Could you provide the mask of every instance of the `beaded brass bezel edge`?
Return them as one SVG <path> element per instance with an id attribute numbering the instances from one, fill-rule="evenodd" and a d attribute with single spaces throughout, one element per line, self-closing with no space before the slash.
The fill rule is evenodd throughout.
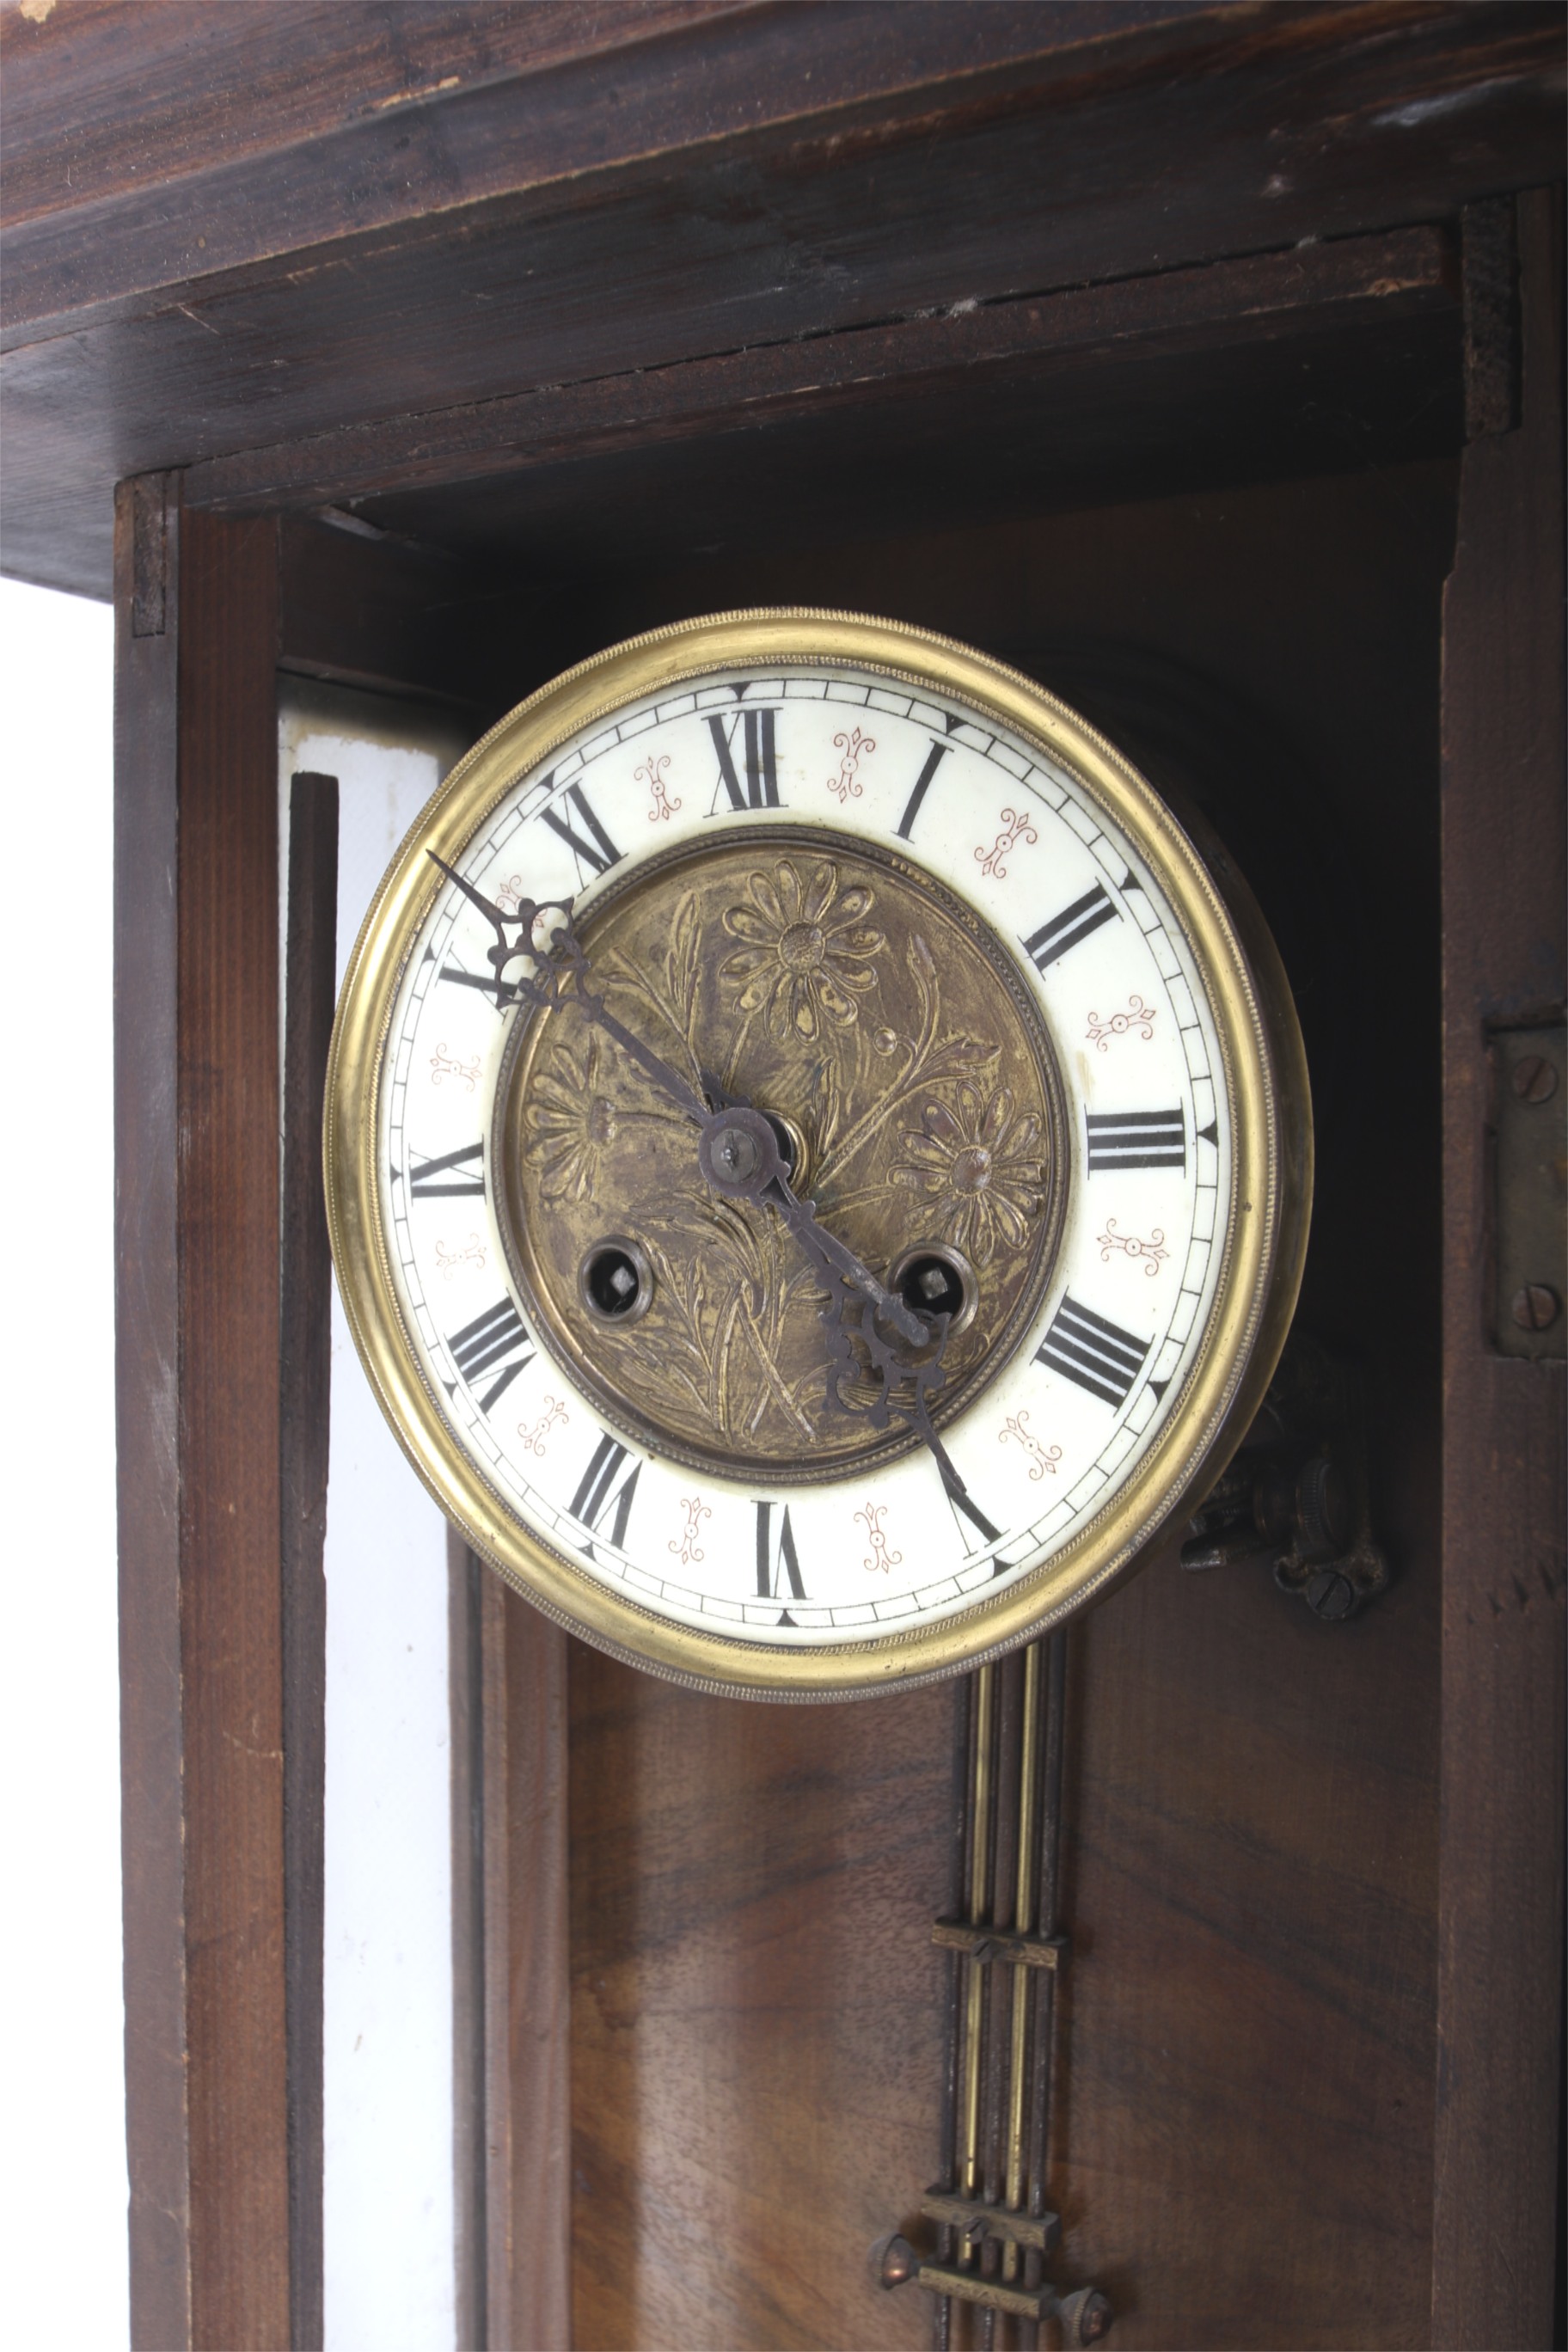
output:
<path id="1" fill-rule="evenodd" d="M 792 608 L 722 614 L 681 623 L 610 648 L 546 685 L 498 723 L 452 771 L 405 839 L 367 913 L 347 967 L 329 1056 L 322 1166 L 334 1265 L 350 1328 L 372 1389 L 416 1472 L 469 1544 L 544 1612 L 611 1654 L 686 1685 L 728 1695 L 800 1702 L 868 1696 L 963 1672 L 1045 1632 L 1122 1576 L 1223 1467 L 1259 1404 L 1289 1328 L 1304 1259 L 1311 1195 L 1311 1124 L 1304 1052 L 1288 985 L 1268 931 L 1244 895 L 1228 907 L 1195 847 L 1150 785 L 1102 736 L 1034 682 L 954 641 L 897 623 L 824 610 Z M 1232 1185 L 1221 1274 L 1203 1344 L 1164 1427 L 1123 1489 L 1047 1563 L 953 1618 L 868 1641 L 791 1650 L 716 1635 L 657 1616 L 579 1570 L 521 1527 L 457 1442 L 424 1378 L 393 1286 L 375 1172 L 378 1093 L 387 1032 L 405 958 L 437 890 L 426 848 L 453 862 L 519 776 L 617 707 L 710 671 L 762 662 L 800 667 L 819 660 L 868 668 L 1001 719 L 1070 769 L 1150 866 L 1184 929 L 1216 1024 L 1234 1116 Z"/>

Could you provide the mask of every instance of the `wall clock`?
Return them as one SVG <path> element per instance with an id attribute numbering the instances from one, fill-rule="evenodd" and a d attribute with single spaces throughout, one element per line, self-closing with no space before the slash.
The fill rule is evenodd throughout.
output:
<path id="1" fill-rule="evenodd" d="M 324 1158 L 338 1281 L 364 1368 L 413 1465 L 473 1545 L 545 1611 L 606 1650 L 693 1685 L 787 1700 L 858 1696 L 959 1671 L 1035 1635 L 1105 1587 L 1219 1471 L 1268 1385 L 1296 1298 L 1310 1201 L 1310 1118 L 1300 1031 L 1272 944 L 1243 889 L 1106 740 L 1029 680 L 952 641 L 882 620 L 791 609 L 700 619 L 614 647 L 535 693 L 479 743 L 430 803 L 382 884 L 351 959 L 332 1042 Z"/>

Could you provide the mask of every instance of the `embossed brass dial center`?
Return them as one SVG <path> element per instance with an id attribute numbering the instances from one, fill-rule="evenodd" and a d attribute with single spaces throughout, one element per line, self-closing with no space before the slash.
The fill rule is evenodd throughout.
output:
<path id="1" fill-rule="evenodd" d="M 967 1405 L 1020 1341 L 1048 1281 L 1064 1216 L 1067 1171 L 1060 1080 L 1047 1030 L 1008 957 L 978 916 L 909 861 L 832 832 L 748 826 L 652 862 L 595 903 L 580 926 L 596 986 L 618 1019 L 701 1091 L 706 1078 L 758 1109 L 719 1116 L 702 1130 L 573 1008 L 515 1016 L 497 1093 L 492 1145 L 503 1245 L 533 1330 L 616 1425 L 657 1453 L 735 1475 L 804 1480 L 850 1475 L 913 1444 L 902 1425 L 877 1430 L 867 1413 L 878 1383 L 834 1394 L 818 1279 L 774 1207 L 746 1195 L 748 1149 L 767 1157 L 769 1118 L 799 1134 L 816 1217 L 881 1279 L 914 1250 L 948 1247 L 973 1270 L 974 1309 L 948 1349 L 948 1383 L 932 1403 L 939 1425 Z M 576 1275 L 585 1249 L 610 1227 L 634 1243 L 653 1271 L 648 1309 L 624 1328 L 589 1318 Z"/>

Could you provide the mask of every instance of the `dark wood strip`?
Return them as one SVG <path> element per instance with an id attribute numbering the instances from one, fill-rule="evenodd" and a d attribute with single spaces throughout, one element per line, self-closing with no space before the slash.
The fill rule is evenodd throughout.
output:
<path id="1" fill-rule="evenodd" d="M 483 2352 L 489 2342 L 487 2309 L 487 2162 L 488 2105 L 486 2095 L 484 1749 L 482 1586 L 487 1571 L 456 1530 L 448 1529 L 448 1649 L 450 1700 L 454 2137 L 456 2332 L 458 2352 Z"/>
<path id="2" fill-rule="evenodd" d="M 572 458 L 885 398 L 888 390 L 1007 364 L 1056 362 L 1135 349 L 1312 333 L 1458 310 L 1458 296 L 1449 240 L 1441 230 L 1424 226 L 1030 298 L 991 302 L 945 315 L 776 344 L 539 390 L 429 414 L 405 415 L 208 460 L 189 469 L 186 498 L 202 505 L 330 507 L 394 487 L 399 490 L 519 472 Z"/>
<path id="3" fill-rule="evenodd" d="M 191 2192 L 191 2313 L 195 2343 L 260 2351 L 289 2343 L 289 2193 L 284 1910 L 279 1365 L 279 872 L 275 678 L 277 628 L 276 525 L 186 515 L 182 527 L 179 676 L 178 1045 L 180 1358 L 176 1432 L 183 1469 L 180 1528 Z"/>
<path id="4" fill-rule="evenodd" d="M 1562 206 L 1559 191 L 1522 198 L 1518 220 L 1523 339 L 1521 423 L 1474 441 L 1464 457 L 1457 554 L 1444 604 L 1443 751 L 1444 1163 L 1445 1202 L 1442 1705 L 1437 2079 L 1432 2341 L 1446 2347 L 1544 2347 L 1552 2338 L 1563 1948 L 1563 1364 L 1505 1359 L 1492 1346 L 1487 1152 L 1490 1108 L 1487 1027 L 1561 1014 L 1567 976 L 1564 950 Z"/>
<path id="5" fill-rule="evenodd" d="M 179 477 L 169 473 L 121 484 L 116 501 L 115 829 L 114 833 L 116 1391 L 126 2053 L 132 2339 L 142 2351 L 174 2352 L 191 2343 L 189 2134 L 185 2070 L 185 1866 L 183 1812 L 178 1410 L 179 1348 L 176 1049 L 177 687 L 180 532 Z"/>
<path id="6" fill-rule="evenodd" d="M 334 1005 L 339 789 L 334 777 L 300 772 L 291 779 L 289 809 L 285 998 L 283 1196 L 279 1406 L 282 1582 L 285 1931 L 287 1980 L 290 2340 L 296 2352 L 318 2352 L 322 2341 L 322 1981 L 326 1592 L 323 1569 L 331 1400 L 331 1260 L 321 1173 L 323 1092 Z"/>
<path id="7" fill-rule="evenodd" d="M 489 2198 L 491 2352 L 567 2352 L 571 2343 L 572 2133 L 568 1892 L 567 1634 L 487 1573 L 485 1608 L 487 1936 L 489 2079 L 510 2124 L 505 2177 L 492 2159 Z M 500 1798 L 500 1818 L 491 1825 L 492 1795 Z"/>

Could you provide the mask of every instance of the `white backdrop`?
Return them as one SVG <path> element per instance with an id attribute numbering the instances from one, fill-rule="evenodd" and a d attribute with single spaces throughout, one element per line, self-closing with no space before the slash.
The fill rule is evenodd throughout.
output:
<path id="1" fill-rule="evenodd" d="M 9 1363 L 4 1395 L 6 1614 L 0 1667 L 0 1878 L 5 1926 L 0 1939 L 0 2259 L 6 2341 L 39 2352 L 110 2352 L 128 2342 L 114 1469 L 110 901 L 112 619 L 108 606 L 0 580 L 0 613 L 7 908 L 0 1049 L 12 1104 L 1 1160 Z"/>

